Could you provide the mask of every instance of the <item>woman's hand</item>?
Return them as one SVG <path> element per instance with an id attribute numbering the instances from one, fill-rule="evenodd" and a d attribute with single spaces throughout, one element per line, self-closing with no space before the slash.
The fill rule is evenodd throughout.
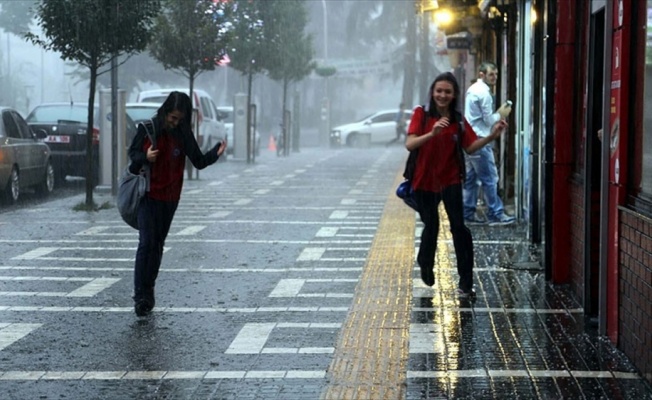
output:
<path id="1" fill-rule="evenodd" d="M 151 146 L 147 149 L 147 153 L 146 157 L 148 161 L 148 162 L 153 163 L 156 161 L 159 151 L 159 150 L 154 149 L 153 146 Z"/>
<path id="2" fill-rule="evenodd" d="M 493 138 L 496 138 L 506 131 L 508 124 L 505 120 L 500 120 L 494 124 L 492 128 L 490 136 Z"/>
<path id="3" fill-rule="evenodd" d="M 226 151 L 227 144 L 226 141 L 222 140 L 217 150 L 217 155 L 220 156 Z"/>
<path id="4" fill-rule="evenodd" d="M 450 124 L 450 120 L 446 117 L 442 117 L 444 118 L 441 118 L 434 124 L 433 129 L 431 132 L 431 136 L 434 136 L 440 133 L 442 129 L 449 126 Z"/>

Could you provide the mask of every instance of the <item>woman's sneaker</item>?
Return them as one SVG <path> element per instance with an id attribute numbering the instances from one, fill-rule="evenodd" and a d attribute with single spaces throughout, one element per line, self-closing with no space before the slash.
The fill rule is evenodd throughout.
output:
<path id="1" fill-rule="evenodd" d="M 151 301 L 146 299 L 142 299 L 137 301 L 136 300 L 134 308 L 136 315 L 140 317 L 148 315 L 151 311 L 153 309 L 154 305 L 153 301 Z"/>

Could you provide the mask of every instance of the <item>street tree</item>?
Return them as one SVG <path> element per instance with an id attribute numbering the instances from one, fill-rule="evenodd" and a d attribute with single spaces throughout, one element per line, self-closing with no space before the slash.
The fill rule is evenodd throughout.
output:
<path id="1" fill-rule="evenodd" d="M 164 0 L 162 12 L 156 19 L 153 29 L 153 38 L 150 48 L 151 54 L 167 69 L 172 70 L 186 77 L 189 81 L 189 92 L 192 99 L 195 79 L 203 72 L 214 70 L 224 56 L 233 36 L 231 19 L 233 4 L 225 1 L 215 2 L 208 0 L 185 1 L 173 0 Z"/>
<path id="2" fill-rule="evenodd" d="M 22 35 L 29 32 L 29 27 L 35 15 L 35 7 L 38 3 L 37 0 L 26 0 L 22 1 L 8 0 L 2 0 L 0 3 L 0 27 L 7 32 L 16 35 Z"/>
<path id="3" fill-rule="evenodd" d="M 134 54 L 144 50 L 149 40 L 149 32 L 153 17 L 159 12 L 159 0 L 41 0 L 36 8 L 37 21 L 43 32 L 44 38 L 28 33 L 25 38 L 46 49 L 59 52 L 64 60 L 76 62 L 87 67 L 90 73 L 86 143 L 86 208 L 90 209 L 94 206 L 93 193 L 95 170 L 92 141 L 93 137 L 92 133 L 94 124 L 94 105 L 97 76 L 110 70 L 110 63 L 113 58 L 123 54 Z"/>
<path id="4" fill-rule="evenodd" d="M 287 95 L 289 83 L 300 81 L 310 74 L 315 68 L 314 53 L 312 36 L 305 33 L 308 18 L 304 0 L 293 0 L 295 1 L 269 2 L 262 8 L 263 14 L 265 35 L 271 45 L 267 49 L 266 56 L 263 60 L 263 66 L 267 71 L 270 78 L 281 83 L 282 87 L 282 114 L 287 109 Z M 288 124 L 283 115 L 282 115 L 284 154 L 288 155 L 290 146 Z"/>
<path id="5" fill-rule="evenodd" d="M 415 2 L 401 1 L 374 0 L 363 2 L 353 2 L 351 10 L 346 21 L 346 35 L 352 48 L 358 49 L 380 44 L 385 48 L 392 49 L 389 58 L 392 62 L 393 78 L 403 77 L 403 89 L 400 101 L 409 104 L 413 104 L 416 79 L 417 75 L 426 80 L 433 74 L 429 73 L 434 69 L 432 49 L 428 40 L 428 18 L 422 16 L 421 47 L 417 47 L 417 16 L 415 6 L 421 4 L 421 0 Z M 419 64 L 421 71 L 416 71 Z"/>
<path id="6" fill-rule="evenodd" d="M 234 37 L 229 52 L 230 62 L 229 66 L 238 71 L 247 78 L 247 109 L 251 110 L 252 85 L 254 75 L 264 72 L 262 60 L 266 53 L 266 49 L 270 45 L 264 33 L 264 22 L 261 15 L 261 7 L 272 2 L 268 2 L 244 0 L 234 0 Z M 251 162 L 252 144 L 251 113 L 247 113 L 248 117 L 247 124 L 246 146 L 247 162 Z"/>

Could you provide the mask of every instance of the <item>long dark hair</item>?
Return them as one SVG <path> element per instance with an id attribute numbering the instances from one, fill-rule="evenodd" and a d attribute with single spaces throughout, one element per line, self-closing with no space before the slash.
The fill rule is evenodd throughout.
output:
<path id="1" fill-rule="evenodd" d="M 178 126 L 183 133 L 191 131 L 192 105 L 190 98 L 187 94 L 177 91 L 171 92 L 163 103 L 159 108 L 157 112 L 157 118 L 160 124 L 164 125 L 166 116 L 171 112 L 176 110 L 181 112 L 184 116 L 182 120 L 179 122 Z"/>
<path id="2" fill-rule="evenodd" d="M 460 96 L 460 89 L 456 77 L 450 72 L 445 72 L 438 75 L 430 86 L 428 93 L 429 100 L 428 105 L 427 112 L 430 117 L 439 117 L 439 113 L 437 111 L 436 104 L 433 97 L 433 91 L 436 84 L 441 81 L 449 82 L 453 87 L 454 97 L 449 106 L 449 113 L 453 121 L 458 121 L 461 119 L 461 115 L 458 109 L 458 104 Z"/>

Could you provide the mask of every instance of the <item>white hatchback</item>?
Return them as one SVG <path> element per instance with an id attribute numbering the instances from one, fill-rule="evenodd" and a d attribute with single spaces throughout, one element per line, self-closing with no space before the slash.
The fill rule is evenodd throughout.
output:
<path id="1" fill-rule="evenodd" d="M 359 140 L 361 134 L 369 134 L 371 144 L 385 144 L 396 137 L 396 117 L 399 109 L 380 111 L 370 115 L 356 122 L 335 127 L 331 130 L 330 139 L 331 145 L 346 145 L 351 147 L 355 147 Z M 408 127 L 412 114 L 412 110 L 404 110 L 406 122 Z"/>
<path id="2" fill-rule="evenodd" d="M 224 115 L 217 110 L 214 102 L 208 93 L 200 89 L 193 89 L 193 108 L 198 109 L 199 131 L 195 133 L 198 139 L 198 143 L 203 152 L 207 151 L 216 144 L 221 141 L 226 139 L 226 129 L 223 121 Z M 182 92 L 188 94 L 190 90 L 179 88 L 173 88 L 169 89 L 164 89 L 141 91 L 137 98 L 137 102 L 144 103 L 144 102 L 162 104 L 171 92 L 176 91 Z"/>

